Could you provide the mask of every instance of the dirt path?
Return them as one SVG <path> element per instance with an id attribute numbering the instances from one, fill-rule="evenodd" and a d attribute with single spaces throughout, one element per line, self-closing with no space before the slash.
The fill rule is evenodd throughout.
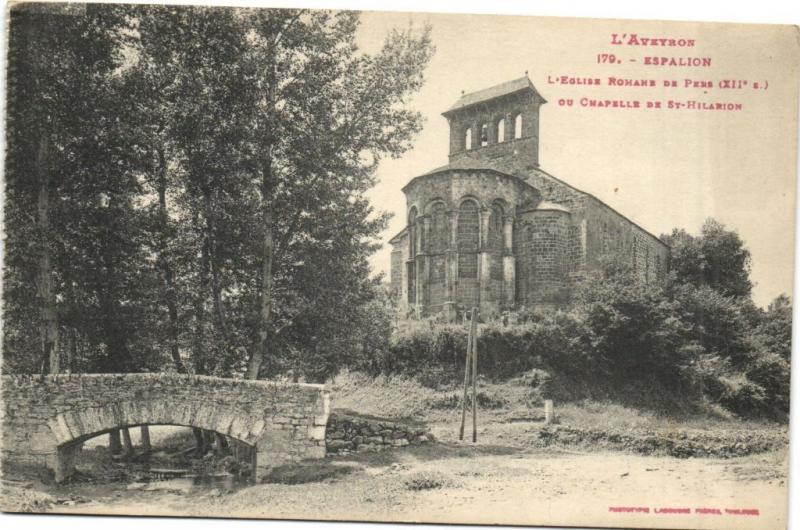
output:
<path id="1" fill-rule="evenodd" d="M 96 486 L 72 486 L 72 494 L 92 499 L 92 503 L 53 507 L 54 512 L 71 513 L 143 514 L 283 518 L 367 520 L 595 526 L 603 522 L 609 526 L 680 528 L 783 528 L 786 524 L 786 451 L 726 460 L 636 456 L 622 453 L 581 453 L 492 445 L 440 444 L 375 454 L 333 458 L 298 468 L 291 481 L 301 484 L 270 483 L 251 486 L 229 494 L 214 489 L 191 492 L 127 490 L 123 484 L 116 490 L 97 490 Z M 648 508 L 650 513 L 610 512 L 609 508 Z M 654 513 L 662 508 L 689 509 L 689 514 Z M 758 515 L 728 514 L 725 510 L 758 509 Z M 697 508 L 717 509 L 721 512 L 696 513 Z"/>

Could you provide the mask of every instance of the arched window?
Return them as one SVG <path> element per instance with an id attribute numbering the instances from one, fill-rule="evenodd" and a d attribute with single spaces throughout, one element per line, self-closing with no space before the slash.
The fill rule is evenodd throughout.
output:
<path id="1" fill-rule="evenodd" d="M 409 212 L 408 221 L 409 247 L 409 256 L 413 258 L 416 254 L 417 246 L 417 240 L 419 236 L 418 232 L 417 217 L 417 211 L 416 207 L 412 207 Z"/>
<path id="2" fill-rule="evenodd" d="M 491 280 L 503 280 L 503 275 L 502 254 L 504 246 L 504 222 L 503 217 L 504 211 L 501 202 L 497 201 L 492 204 L 489 214 L 487 241 L 486 247 L 489 251 L 491 255 L 489 270 L 489 275 Z"/>
<path id="3" fill-rule="evenodd" d="M 429 252 L 434 254 L 443 252 L 447 250 L 450 237 L 450 223 L 443 203 L 440 202 L 433 205 L 430 211 L 431 215 L 431 221 L 429 243 Z"/>
<path id="4" fill-rule="evenodd" d="M 458 247 L 459 251 L 477 252 L 479 241 L 479 209 L 475 200 L 467 199 L 462 202 L 459 208 L 459 212 L 457 229 Z"/>
<path id="5" fill-rule="evenodd" d="M 488 125 L 484 123 L 481 127 L 481 132 L 480 145 L 483 146 L 487 146 L 489 141 L 488 132 Z"/>
<path id="6" fill-rule="evenodd" d="M 521 114 L 517 114 L 514 120 L 514 139 L 518 139 L 522 137 L 522 118 Z"/>
<path id="7" fill-rule="evenodd" d="M 458 274 L 460 278 L 477 278 L 477 254 L 479 242 L 479 211 L 477 203 L 472 200 L 466 200 L 459 206 L 459 211 L 457 229 L 457 238 L 459 254 Z"/>
<path id="8" fill-rule="evenodd" d="M 416 265 L 413 259 L 416 254 L 418 233 L 417 212 L 416 207 L 412 207 L 409 212 L 408 219 L 409 251 L 409 257 L 413 258 L 407 262 L 407 297 L 408 303 L 412 304 L 416 303 Z"/>
<path id="9" fill-rule="evenodd" d="M 498 143 L 503 143 L 505 140 L 505 119 L 501 118 L 497 123 L 496 128 L 496 137 Z"/>
<path id="10" fill-rule="evenodd" d="M 465 149 L 467 150 L 471 150 L 472 148 L 472 132 L 471 128 L 468 128 L 465 133 Z"/>
<path id="11" fill-rule="evenodd" d="M 500 203 L 497 202 L 492 204 L 490 212 L 487 247 L 493 251 L 502 251 L 503 247 L 504 228 L 503 213 L 503 209 Z"/>

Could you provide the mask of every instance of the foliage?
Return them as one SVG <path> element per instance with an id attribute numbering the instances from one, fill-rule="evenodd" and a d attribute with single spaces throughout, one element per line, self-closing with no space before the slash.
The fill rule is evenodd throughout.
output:
<path id="1" fill-rule="evenodd" d="M 783 293 L 773 300 L 769 305 L 766 311 L 762 313 L 753 331 L 753 338 L 764 348 L 771 353 L 779 356 L 789 363 L 791 356 L 792 321 L 792 311 L 791 300 Z"/>
<path id="2" fill-rule="evenodd" d="M 9 79 L 8 150 L 6 169 L 6 255 L 4 311 L 4 355 L 7 370 L 32 372 L 48 369 L 42 358 L 43 320 L 52 313 L 55 329 L 48 332 L 62 357 L 72 360 L 74 370 L 136 370 L 159 365 L 160 356 L 148 331 L 158 319 L 151 295 L 153 284 L 146 248 L 142 246 L 142 213 L 134 207 L 141 190 L 131 163 L 121 107 L 120 80 L 116 73 L 122 59 L 116 43 L 122 43 L 129 24 L 118 7 L 86 6 L 82 16 L 63 6 L 43 7 L 31 4 L 17 6 L 11 11 L 10 61 L 14 66 Z"/>
<path id="3" fill-rule="evenodd" d="M 723 224 L 713 219 L 708 219 L 703 225 L 699 236 L 690 235 L 683 229 L 674 229 L 670 235 L 662 235 L 661 239 L 671 247 L 670 268 L 680 283 L 687 283 L 697 287 L 708 286 L 724 296 L 749 297 L 752 287 L 752 283 L 749 278 L 751 256 L 738 234 L 725 228 Z"/>
<path id="4" fill-rule="evenodd" d="M 590 274 L 579 288 L 574 310 L 585 323 L 590 364 L 618 385 L 634 379 L 651 385 L 662 386 L 675 390 L 680 389 L 683 382 L 683 371 L 690 359 L 690 351 L 683 346 L 690 344 L 690 328 L 680 316 L 680 304 L 666 296 L 661 286 L 637 281 L 630 268 L 615 266 L 612 261 L 599 271 Z"/>
<path id="5" fill-rule="evenodd" d="M 788 299 L 780 296 L 767 311 L 761 311 L 747 298 L 727 296 L 710 287 L 670 281 L 661 285 L 639 282 L 630 269 L 605 259 L 596 271 L 588 273 L 577 288 L 572 305 L 564 311 L 522 311 L 506 325 L 495 321 L 479 324 L 479 373 L 484 378 L 504 380 L 512 377 L 524 383 L 526 377 L 551 398 L 560 400 L 607 399 L 663 412 L 690 411 L 714 402 L 740 415 L 768 417 L 784 421 L 788 416 L 791 310 Z M 404 327 L 393 334 L 390 346 L 369 368 L 380 373 L 414 375 L 422 380 L 457 382 L 463 375 L 466 329 L 464 325 L 436 324 L 432 321 Z"/>
<path id="6" fill-rule="evenodd" d="M 366 201 L 380 158 L 402 154 L 421 127 L 421 116 L 406 104 L 424 81 L 423 71 L 432 54 L 428 28 L 390 32 L 381 50 L 367 55 L 355 47 L 358 13 L 283 9 L 235 10 L 225 8 L 96 4 L 73 9 L 14 6 L 11 11 L 10 54 L 16 69 L 10 76 L 6 292 L 5 303 L 4 370 L 34 373 L 47 366 L 42 352 L 52 343 L 64 369 L 84 371 L 182 370 L 221 375 L 278 375 L 324 380 L 346 358 L 370 356 L 386 342 L 390 330 L 379 278 L 371 278 L 367 261 L 388 218 Z M 52 280 L 52 289 L 35 289 L 40 277 Z"/>

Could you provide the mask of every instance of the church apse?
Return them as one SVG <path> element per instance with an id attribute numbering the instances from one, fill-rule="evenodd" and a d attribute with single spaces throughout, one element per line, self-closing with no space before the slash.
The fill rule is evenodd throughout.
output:
<path id="1" fill-rule="evenodd" d="M 443 114 L 450 126 L 449 164 L 412 179 L 402 190 L 406 197 L 407 226 L 391 240 L 391 286 L 402 316 L 419 317 L 439 314 L 452 321 L 474 306 L 486 317 L 520 307 L 561 308 L 569 299 L 577 278 L 599 262 L 599 256 L 613 249 L 619 259 L 628 260 L 643 281 L 657 281 L 666 271 L 670 250 L 659 240 L 588 193 L 575 188 L 539 168 L 539 109 L 545 102 L 527 76 L 463 96 Z"/>

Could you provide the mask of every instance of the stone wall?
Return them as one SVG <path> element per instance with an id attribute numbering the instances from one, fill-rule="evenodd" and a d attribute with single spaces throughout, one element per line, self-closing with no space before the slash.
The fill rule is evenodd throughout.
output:
<path id="1" fill-rule="evenodd" d="M 46 466 L 54 471 L 58 481 L 68 478 L 74 470 L 74 457 L 85 440 L 114 429 L 143 425 L 177 425 L 201 428 L 227 435 L 255 447 L 257 469 L 259 473 L 277 464 L 309 458 L 325 457 L 325 433 L 330 407 L 328 390 L 323 385 L 291 384 L 175 374 L 64 374 L 53 376 L 2 376 L 2 460 L 6 462 Z"/>
<path id="2" fill-rule="evenodd" d="M 515 253 L 517 257 L 517 278 L 518 282 L 517 295 L 519 301 L 530 306 L 558 305 L 564 302 L 568 296 L 568 290 L 570 286 L 570 252 L 573 246 L 570 241 L 570 237 L 575 235 L 574 231 L 570 231 L 570 213 L 558 210 L 537 210 L 522 214 L 518 229 Z"/>
<path id="3" fill-rule="evenodd" d="M 394 248 L 391 253 L 391 265 L 390 272 L 391 290 L 393 294 L 398 300 L 402 300 L 404 290 L 402 281 L 404 276 L 403 272 L 404 266 L 405 268 L 402 246 L 407 244 L 407 237 L 402 237 L 392 241 Z"/>
<path id="4" fill-rule="evenodd" d="M 587 229 L 586 253 L 589 267 L 596 267 L 601 257 L 609 257 L 631 266 L 642 281 L 650 282 L 663 278 L 667 271 L 669 256 L 669 247 L 660 240 L 597 199 L 591 197 L 586 209 Z"/>
<path id="5" fill-rule="evenodd" d="M 375 452 L 387 449 L 412 445 L 419 445 L 433 441 L 433 436 L 424 429 L 384 420 L 377 420 L 354 416 L 332 414 L 329 419 L 326 437 L 327 453 L 332 454 L 346 454 L 354 452 Z"/>

